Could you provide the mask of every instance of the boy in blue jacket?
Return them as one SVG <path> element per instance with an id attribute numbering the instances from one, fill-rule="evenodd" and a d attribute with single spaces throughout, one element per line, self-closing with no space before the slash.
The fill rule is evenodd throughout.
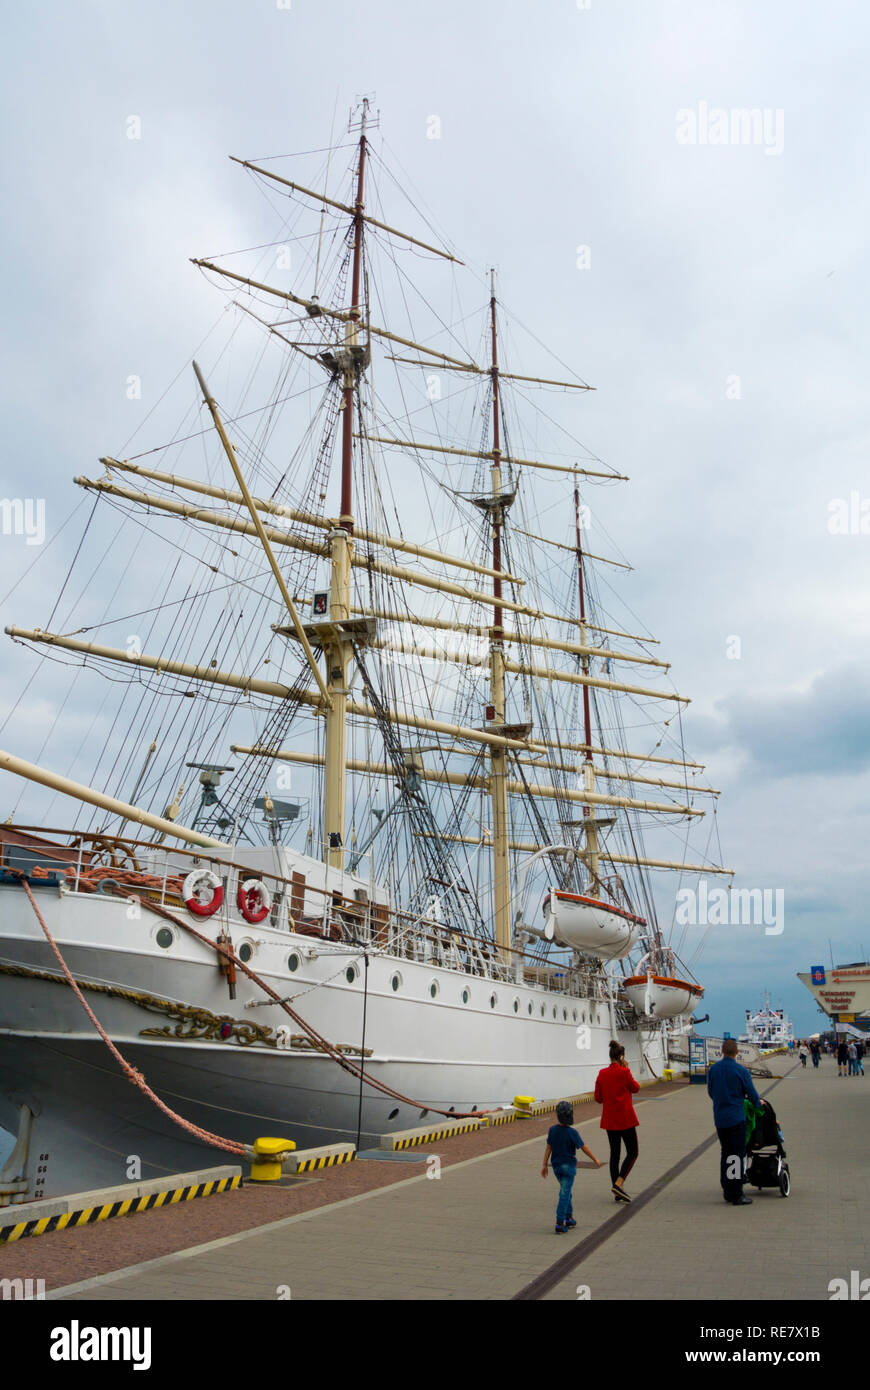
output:
<path id="1" fill-rule="evenodd" d="M 557 1124 L 549 1129 L 541 1176 L 546 1178 L 551 1157 L 553 1172 L 559 1183 L 559 1194 L 556 1218 L 555 1233 L 560 1234 L 577 1225 L 573 1217 L 572 1192 L 577 1166 L 576 1153 L 579 1149 L 594 1161 L 596 1168 L 601 1168 L 602 1164 L 584 1143 L 580 1135 L 573 1127 L 573 1108 L 568 1101 L 560 1101 L 556 1108 Z"/>

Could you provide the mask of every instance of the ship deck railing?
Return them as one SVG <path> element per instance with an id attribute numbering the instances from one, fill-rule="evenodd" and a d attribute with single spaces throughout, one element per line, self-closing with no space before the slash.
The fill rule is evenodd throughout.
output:
<path id="1" fill-rule="evenodd" d="M 340 947 L 346 945 L 502 983 L 530 983 L 556 994 L 612 1002 L 612 987 L 603 970 L 550 961 L 516 947 L 500 946 L 463 928 L 387 904 L 346 898 L 331 888 L 299 883 L 244 863 L 244 848 L 229 859 L 211 853 L 208 848 L 189 849 L 131 837 L 40 826 L 0 825 L 0 866 L 25 870 L 55 871 L 69 893 L 90 894 L 106 885 L 129 888 L 139 876 L 139 897 L 176 910 L 185 908 L 179 880 L 193 868 L 211 868 L 223 881 L 226 912 L 231 908 L 233 882 L 252 877 L 264 881 L 273 899 L 269 922 L 274 929 L 311 936 Z M 312 895 L 321 899 L 320 911 L 305 913 L 304 898 Z M 25 845 L 2 836 L 7 829 L 34 839 Z M 45 843 L 45 835 L 65 836 L 70 844 Z"/>

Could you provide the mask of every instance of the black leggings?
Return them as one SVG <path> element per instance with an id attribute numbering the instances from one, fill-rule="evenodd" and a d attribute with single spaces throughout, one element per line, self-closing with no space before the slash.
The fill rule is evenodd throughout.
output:
<path id="1" fill-rule="evenodd" d="M 607 1131 L 610 1148 L 610 1169 L 611 1183 L 615 1184 L 617 1177 L 622 1177 L 624 1182 L 636 1162 L 638 1155 L 638 1143 L 636 1127 L 620 1131 L 612 1130 Z M 626 1156 L 620 1169 L 620 1153 L 622 1140 L 625 1144 Z"/>

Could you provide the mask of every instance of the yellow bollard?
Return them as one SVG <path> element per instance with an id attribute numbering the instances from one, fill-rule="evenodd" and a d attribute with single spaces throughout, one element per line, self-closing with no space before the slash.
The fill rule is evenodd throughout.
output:
<path id="1" fill-rule="evenodd" d="M 252 1163 L 250 1177 L 252 1181 L 266 1182 L 280 1179 L 282 1172 L 281 1161 L 276 1161 L 275 1156 L 296 1149 L 295 1142 L 287 1139 L 275 1138 L 257 1138 L 252 1146 L 258 1158 Z"/>
<path id="2" fill-rule="evenodd" d="M 663 1079 L 667 1081 L 672 1081 L 674 1078 L 674 1072 L 672 1068 L 665 1068 L 663 1071 Z"/>

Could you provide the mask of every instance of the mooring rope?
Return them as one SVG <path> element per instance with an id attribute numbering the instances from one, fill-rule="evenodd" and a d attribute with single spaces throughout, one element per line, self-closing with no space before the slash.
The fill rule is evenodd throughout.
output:
<path id="1" fill-rule="evenodd" d="M 167 1106 L 148 1084 L 143 1075 L 124 1058 L 89 1005 L 67 965 L 39 909 L 27 879 L 22 874 L 21 881 L 48 942 L 69 984 L 97 1031 L 129 1081 L 144 1093 L 149 1100 L 171 1120 L 192 1135 L 213 1147 L 219 1148 L 240 1157 L 246 1156 L 248 1150 L 243 1143 L 218 1136 L 185 1119 Z"/>

